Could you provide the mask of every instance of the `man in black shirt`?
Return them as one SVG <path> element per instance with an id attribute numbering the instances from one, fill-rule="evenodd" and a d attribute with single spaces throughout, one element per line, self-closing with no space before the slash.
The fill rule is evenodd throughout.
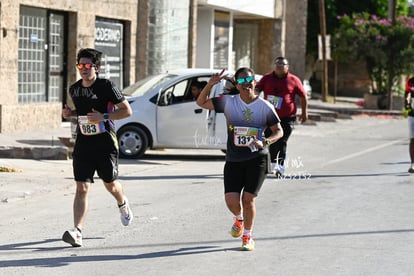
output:
<path id="1" fill-rule="evenodd" d="M 72 110 L 66 105 L 61 114 L 66 119 L 76 115 L 78 124 L 76 139 L 73 154 L 73 170 L 76 183 L 76 190 L 73 207 L 74 219 L 74 228 L 65 232 L 62 239 L 74 247 L 82 247 L 82 230 L 88 207 L 88 194 L 95 172 L 102 179 L 106 189 L 113 195 L 117 202 L 121 215 L 121 223 L 126 226 L 132 222 L 133 215 L 123 191 L 122 185 L 117 181 L 118 173 L 118 144 L 113 121 L 130 116 L 132 112 L 130 105 L 118 89 L 110 80 L 99 78 L 98 74 L 100 67 L 102 53 L 94 49 L 86 48 L 79 51 L 77 55 L 77 67 L 81 76 L 80 80 L 71 85 L 69 89 L 69 96 L 74 104 L 76 110 Z"/>

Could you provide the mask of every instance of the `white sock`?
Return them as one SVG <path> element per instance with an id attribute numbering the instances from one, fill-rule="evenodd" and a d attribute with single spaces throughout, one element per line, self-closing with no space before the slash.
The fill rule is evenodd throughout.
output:
<path id="1" fill-rule="evenodd" d="M 242 221 L 243 221 L 244 217 L 243 219 L 243 215 L 239 214 L 241 215 L 237 215 L 236 218 L 237 220 Z"/>
<path id="2" fill-rule="evenodd" d="M 247 229 L 244 229 L 243 232 L 243 236 L 251 236 L 252 231 Z"/>

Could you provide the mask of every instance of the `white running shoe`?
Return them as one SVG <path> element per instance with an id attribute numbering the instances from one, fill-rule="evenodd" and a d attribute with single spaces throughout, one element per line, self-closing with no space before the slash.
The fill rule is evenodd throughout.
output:
<path id="1" fill-rule="evenodd" d="M 276 168 L 275 172 L 275 176 L 278 178 L 280 178 L 284 177 L 285 171 L 285 167 L 282 165 L 277 165 Z"/>
<path id="2" fill-rule="evenodd" d="M 73 228 L 75 229 L 72 229 L 65 231 L 62 237 L 62 240 L 65 242 L 70 244 L 74 247 L 81 247 L 82 245 L 82 235 L 77 228 Z"/>
<path id="3" fill-rule="evenodd" d="M 255 243 L 252 237 L 251 236 L 243 235 L 242 238 L 242 243 L 241 250 L 244 251 L 253 251 L 255 248 Z"/>
<path id="4" fill-rule="evenodd" d="M 285 168 L 284 165 L 282 165 L 275 163 L 271 163 L 271 174 L 275 175 L 278 179 L 279 178 L 283 177 L 285 172 Z"/>
<path id="5" fill-rule="evenodd" d="M 129 206 L 129 204 L 128 200 L 124 195 L 124 205 L 120 206 L 119 208 L 121 215 L 121 221 L 124 226 L 128 226 L 131 222 L 133 219 L 133 214 L 131 209 Z"/>

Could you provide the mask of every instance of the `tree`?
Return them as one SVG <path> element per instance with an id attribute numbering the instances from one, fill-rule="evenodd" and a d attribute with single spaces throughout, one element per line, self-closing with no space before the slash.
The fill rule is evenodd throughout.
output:
<path id="1" fill-rule="evenodd" d="M 360 13 L 364 12 L 377 15 L 378 17 L 385 18 L 388 16 L 388 0 L 346 0 L 348 1 L 340 0 L 325 0 L 326 9 L 325 7 L 326 18 L 327 34 L 333 34 L 339 27 L 340 22 L 337 19 L 337 15 Z M 318 1 L 308 1 L 307 35 L 307 53 L 314 55 L 317 55 L 318 51 L 317 38 L 320 32 L 319 23 L 319 12 Z M 397 15 L 407 15 L 409 11 L 407 0 L 397 0 Z M 413 6 L 411 10 L 414 10 Z"/>
<path id="2" fill-rule="evenodd" d="M 337 0 L 325 0 L 327 34 L 335 34 L 341 26 L 341 21 L 337 19 L 337 15 L 348 14 L 358 14 L 365 13 L 374 15 L 378 18 L 387 18 L 392 4 L 393 15 L 402 15 L 413 14 L 414 7 L 408 5 L 407 0 L 367 0 L 363 1 L 357 0 L 349 0 L 345 1 Z M 320 32 L 319 23 L 319 18 L 318 1 L 308 1 L 307 42 L 307 56 L 308 68 L 315 68 L 317 60 L 318 50 L 317 37 Z M 388 84 L 388 91 L 391 95 L 391 89 L 392 85 L 395 80 L 394 76 L 398 76 L 398 72 L 393 73 L 395 68 L 399 66 L 398 62 L 393 62 L 399 58 L 388 58 L 388 63 L 385 69 L 386 73 L 390 72 L 390 78 L 384 82 Z M 375 91 L 382 90 L 382 86 L 377 89 L 377 84 L 383 85 L 382 78 L 384 78 L 382 67 L 378 68 L 376 67 L 371 70 L 371 76 L 376 79 L 381 76 L 379 83 L 373 80 L 373 85 Z M 371 44 L 367 44 L 365 49 L 368 56 L 364 59 L 352 60 L 352 57 L 348 57 L 348 62 L 355 62 L 363 60 L 371 60 L 372 56 L 376 55 L 377 49 L 368 49 Z M 392 97 L 389 97 L 388 107 L 392 107 Z M 397 52 L 386 52 L 388 56 L 394 56 Z M 391 41 L 395 38 L 392 34 L 387 37 Z M 331 40 L 331 46 L 335 46 L 335 39 L 333 39 L 333 44 Z M 374 70 L 377 76 L 373 76 Z M 333 48 L 330 52 L 334 52 Z M 370 63 L 366 65 L 369 67 Z"/>
<path id="3" fill-rule="evenodd" d="M 338 15 L 361 13 L 365 12 L 370 14 L 374 14 L 382 18 L 386 18 L 388 15 L 388 0 L 349 0 L 345 1 L 341 0 L 325 0 L 325 13 L 327 34 L 333 34 L 340 26 L 340 21 L 336 19 Z M 318 34 L 320 34 L 320 23 L 318 1 L 308 1 L 307 35 L 307 54 L 316 57 L 318 54 Z M 409 8 L 407 0 L 397 0 L 397 7 L 396 11 L 397 15 L 406 15 L 410 12 L 414 13 L 414 7 Z"/>
<path id="4" fill-rule="evenodd" d="M 414 59 L 414 18 L 406 16 L 398 16 L 394 25 L 387 19 L 365 13 L 361 13 L 350 15 L 338 16 L 340 24 L 332 38 L 333 52 L 334 59 L 341 61 L 353 61 L 365 63 L 372 83 L 372 91 L 375 93 L 387 93 L 391 87 L 395 86 L 399 76 L 412 72 L 414 68 L 411 61 Z M 392 81 L 389 85 L 388 80 Z"/>

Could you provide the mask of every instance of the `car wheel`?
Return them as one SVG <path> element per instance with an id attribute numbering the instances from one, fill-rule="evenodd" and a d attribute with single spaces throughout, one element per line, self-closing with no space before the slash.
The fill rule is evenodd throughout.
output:
<path id="1" fill-rule="evenodd" d="M 142 128 L 135 126 L 126 126 L 119 130 L 118 133 L 119 153 L 121 158 L 134 159 L 139 158 L 143 156 L 148 146 L 148 137 L 146 133 Z"/>

